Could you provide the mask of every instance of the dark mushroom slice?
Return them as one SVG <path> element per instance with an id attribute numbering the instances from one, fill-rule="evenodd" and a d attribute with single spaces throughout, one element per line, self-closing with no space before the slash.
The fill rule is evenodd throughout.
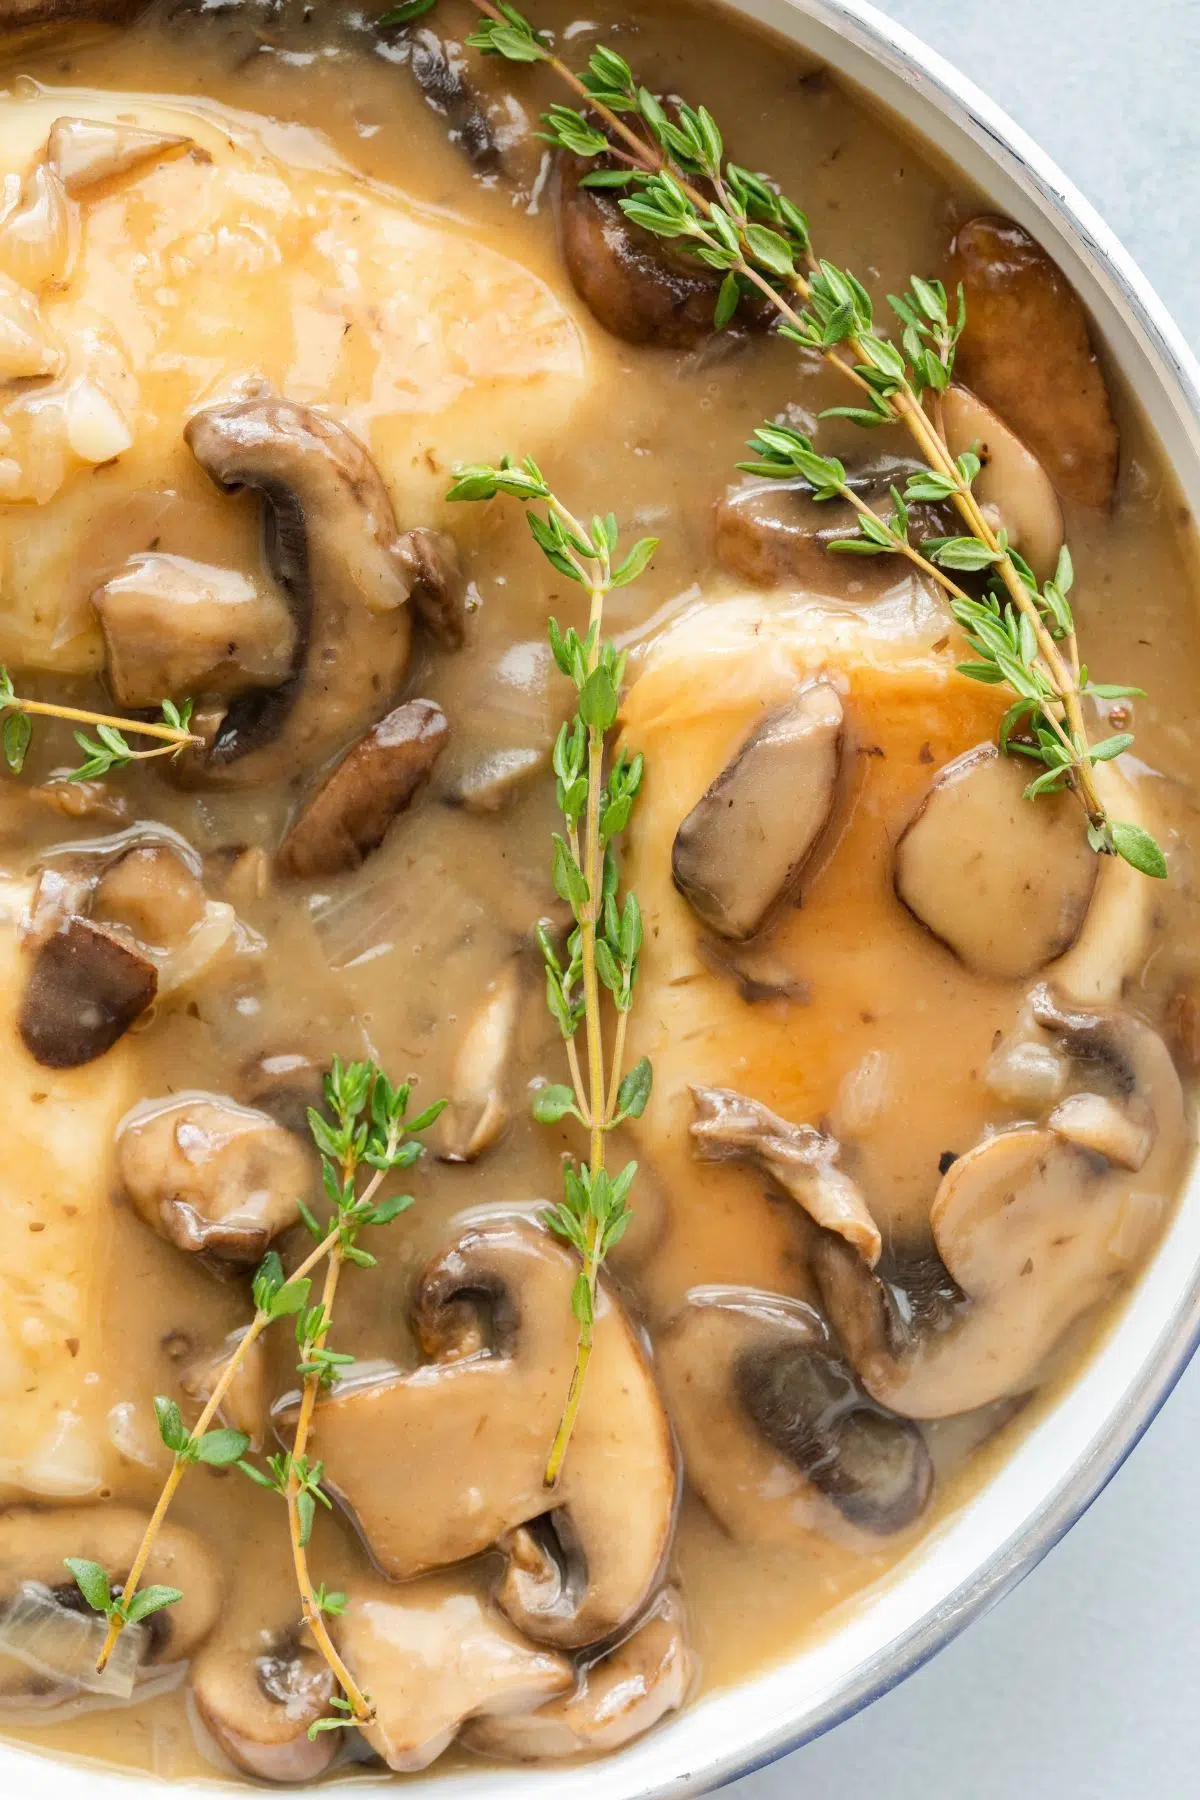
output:
<path id="1" fill-rule="evenodd" d="M 336 1687 L 331 1670 L 316 1650 L 300 1643 L 295 1630 L 279 1629 L 264 1643 L 264 1632 L 240 1633 L 228 1629 L 213 1637 L 192 1661 L 189 1685 L 201 1718 L 217 1743 L 239 1770 L 260 1780 L 291 1784 L 315 1780 L 328 1769 L 339 1753 L 338 1733 L 325 1732 L 309 1738 L 309 1728 L 320 1718 L 329 1716 Z"/>
<path id="2" fill-rule="evenodd" d="M 984 214 L 969 221 L 958 230 L 951 251 L 951 279 L 964 285 L 968 318 L 958 349 L 957 366 L 964 380 L 1029 446 L 1062 496 L 1083 505 L 1100 508 L 1111 502 L 1118 466 L 1119 438 L 1106 381 L 1094 349 L 1084 307 L 1062 271 L 1023 228 L 1009 219 Z"/>
<path id="3" fill-rule="evenodd" d="M 280 875 L 309 880 L 356 869 L 383 841 L 394 820 L 410 806 L 428 778 L 448 738 L 448 725 L 442 709 L 430 700 L 418 699 L 404 703 L 375 725 L 346 754 L 306 802 L 288 830 L 275 862 Z"/>
<path id="4" fill-rule="evenodd" d="M 732 1090 L 692 1087 L 695 1117 L 689 1131 L 694 1154 L 703 1161 L 741 1161 L 759 1169 L 773 1184 L 794 1199 L 817 1224 L 845 1238 L 871 1267 L 878 1261 L 883 1246 L 879 1230 L 857 1185 L 837 1165 L 842 1149 L 837 1139 L 806 1124 L 795 1124 L 770 1111 L 765 1105 Z"/>
<path id="5" fill-rule="evenodd" d="M 414 1294 L 412 1326 L 426 1360 L 414 1370 L 391 1369 L 343 1382 L 315 1408 L 311 1452 L 325 1463 L 327 1488 L 348 1508 L 379 1570 L 395 1581 L 458 1562 L 498 1544 L 509 1554 L 498 1603 L 515 1625 L 540 1642 L 575 1648 L 619 1632 L 638 1615 L 657 1583 L 672 1533 L 676 1482 L 674 1450 L 657 1388 L 636 1335 L 611 1288 L 601 1285 L 588 1395 L 558 1487 L 548 1495 L 542 1475 L 574 1359 L 576 1330 L 569 1303 L 577 1265 L 562 1245 L 526 1221 L 505 1218 L 466 1227 L 424 1270 Z M 469 1461 L 475 1495 L 471 1508 L 460 1505 L 463 1469 Z M 400 1462 L 423 1472 L 417 1488 L 395 1481 Z M 615 1483 L 623 1496 L 620 1508 L 611 1506 Z M 285 1431 L 292 1410 L 285 1407 L 278 1420 Z"/>
<path id="6" fill-rule="evenodd" d="M 18 1506 L 0 1510 L 0 1703 L 33 1703 L 48 1707 L 76 1697 L 80 1691 L 120 1692 L 96 1679 L 95 1662 L 106 1621 L 89 1607 L 64 1566 L 64 1557 L 77 1557 L 101 1564 L 116 1591 L 127 1577 L 149 1516 L 136 1508 L 106 1505 L 45 1508 Z M 134 1652 L 125 1671 L 127 1684 L 135 1683 L 146 1668 L 179 1662 L 191 1655 L 216 1624 L 222 1601 L 222 1575 L 208 1548 L 194 1533 L 169 1521 L 158 1531 L 143 1576 L 143 1586 L 160 1584 L 180 1589 L 183 1598 L 129 1631 Z M 18 1659 L 21 1651 L 42 1665 L 39 1670 Z"/>
<path id="7" fill-rule="evenodd" d="M 54 121 L 47 141 L 46 162 L 73 198 L 102 183 L 196 147 L 189 137 L 146 130 L 118 122 L 64 116 Z M 209 161 L 206 152 L 195 152 Z"/>
<path id="8" fill-rule="evenodd" d="M 1023 797 L 1029 776 L 1025 760 L 1001 755 L 995 745 L 986 743 L 954 759 L 938 772 L 927 794 L 897 843 L 894 874 L 897 895 L 914 917 L 974 972 L 998 980 L 1021 980 L 1064 954 L 1078 938 L 1088 913 L 1100 861 L 1089 847 L 1085 818 L 1075 798 L 1066 792 L 1040 796 L 1035 805 Z"/>
<path id="9" fill-rule="evenodd" d="M 158 971 L 154 963 L 120 935 L 74 915 L 33 947 L 31 967 L 21 1004 L 18 1026 L 24 1047 L 43 1066 L 62 1069 L 78 1067 L 102 1057 L 151 1006 L 158 990 Z"/>
<path id="10" fill-rule="evenodd" d="M 400 1587 L 377 1580 L 358 1580 L 348 1589 L 346 1610 L 329 1623 L 336 1646 L 358 1684 L 373 1697 L 375 1717 L 363 1730 L 364 1739 L 392 1771 L 415 1772 L 426 1768 L 446 1750 L 466 1720 L 527 1710 L 573 1686 L 571 1662 L 557 1652 L 533 1646 L 479 1594 L 454 1575 L 432 1577 Z"/>
<path id="11" fill-rule="evenodd" d="M 533 1711 L 490 1715 L 472 1720 L 460 1734 L 460 1741 L 471 1750 L 493 1757 L 527 1762 L 559 1760 L 577 1755 L 610 1753 L 642 1735 L 683 1704 L 694 1674 L 694 1661 L 687 1642 L 682 1602 L 675 1590 L 666 1590 L 631 1634 L 597 1660 L 581 1668 L 573 1692 L 556 1697 Z"/>
<path id="12" fill-rule="evenodd" d="M 214 407 L 192 416 L 184 435 L 199 463 L 223 490 L 253 489 L 263 496 L 266 560 L 288 603 L 297 636 L 292 668 L 283 684 L 238 695 L 222 718 L 196 776 L 242 784 L 293 778 L 363 731 L 389 708 L 407 666 L 412 629 L 407 602 L 415 584 L 413 571 L 386 487 L 365 447 L 348 430 L 311 408 L 268 396 Z"/>
<path id="13" fill-rule="evenodd" d="M 460 148 L 474 170 L 483 175 L 498 171 L 502 157 L 481 98 L 469 80 L 467 60 L 461 45 L 445 38 L 424 25 L 403 34 L 407 62 L 415 82 L 431 108 L 447 121 L 449 139 Z"/>
<path id="14" fill-rule="evenodd" d="M 193 1095 L 145 1104 L 126 1118 L 117 1140 L 118 1175 L 132 1206 L 145 1222 L 180 1249 L 224 1265 L 239 1267 L 257 1264 L 273 1239 L 299 1219 L 298 1201 L 310 1199 L 314 1183 L 311 1158 L 293 1135 L 268 1115 L 214 1095 Z"/>
<path id="15" fill-rule="evenodd" d="M 831 582 L 841 583 L 846 577 L 848 559 L 829 549 L 832 544 L 859 536 L 859 513 L 847 500 L 816 501 L 812 486 L 802 480 L 765 482 L 752 478 L 728 491 L 716 508 L 714 549 L 719 562 L 732 573 L 761 587 L 787 586 L 818 591 Z M 891 486 L 902 488 L 920 466 L 915 460 L 886 455 L 848 473 L 847 484 L 871 505 L 885 512 L 891 508 Z M 942 508 L 916 504 L 909 509 L 913 539 L 953 534 L 954 524 Z M 856 581 L 883 589 L 898 577 L 894 558 L 856 560 L 852 573 Z"/>
<path id="16" fill-rule="evenodd" d="M 417 527 L 405 535 L 400 551 L 413 576 L 412 606 L 430 633 L 444 649 L 461 650 L 466 640 L 467 610 L 467 590 L 455 542 L 448 534 Z"/>
<path id="17" fill-rule="evenodd" d="M 659 1370 L 672 1420 L 681 1442 L 687 1477 L 711 1511 L 737 1541 L 755 1543 L 794 1543 L 813 1531 L 840 1538 L 850 1530 L 873 1538 L 906 1530 L 927 1507 L 932 1487 L 932 1466 L 920 1430 L 870 1399 L 838 1354 L 825 1323 L 813 1308 L 787 1297 L 734 1287 L 694 1289 L 658 1343 Z"/>
<path id="18" fill-rule="evenodd" d="M 151 0 L 4 0 L 0 12 L 0 37 L 35 28 L 94 24 L 103 25 L 125 25 L 147 8 Z"/>
<path id="19" fill-rule="evenodd" d="M 224 697 L 283 684 L 292 670 L 296 647 L 296 626 L 283 598 L 275 588 L 262 587 L 238 572 L 160 551 L 134 556 L 90 597 L 105 639 L 109 685 L 119 704 L 131 708 L 157 707 L 165 696 L 201 693 Z"/>
<path id="20" fill-rule="evenodd" d="M 722 276 L 664 248 L 663 242 L 627 220 L 610 192 L 580 185 L 588 167 L 569 155 L 561 159 L 560 226 L 563 254 L 572 285 L 603 328 L 627 343 L 690 350 L 714 332 L 714 315 Z"/>
<path id="21" fill-rule="evenodd" d="M 833 808 L 841 759 L 844 709 L 834 686 L 819 679 L 801 689 L 796 698 L 769 714 L 747 739 L 681 824 L 674 839 L 672 870 L 675 883 L 703 923 L 723 937 L 741 942 L 757 935 L 794 893 L 807 861 L 827 825 Z"/>
<path id="22" fill-rule="evenodd" d="M 308 1112 L 310 1108 L 321 1109 L 324 1101 L 324 1069 L 306 1054 L 296 1051 L 276 1051 L 266 1053 L 254 1059 L 245 1070 L 242 1085 L 248 1105 L 268 1114 L 280 1124 L 300 1137 L 306 1145 L 310 1142 Z"/>

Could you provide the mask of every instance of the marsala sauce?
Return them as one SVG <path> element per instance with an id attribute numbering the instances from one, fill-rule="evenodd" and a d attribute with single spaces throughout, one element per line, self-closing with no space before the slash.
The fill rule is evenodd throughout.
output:
<path id="1" fill-rule="evenodd" d="M 686 354 L 633 349 L 605 335 L 574 297 L 559 258 L 550 185 L 476 178 L 404 68 L 377 51 L 358 14 L 288 5 L 200 15 L 172 5 L 130 30 L 14 54 L 3 109 L 33 104 L 33 80 L 63 91 L 54 111 L 85 115 L 121 90 L 268 116 L 313 129 L 269 134 L 272 151 L 309 168 L 332 156 L 398 194 L 436 227 L 474 238 L 542 278 L 573 322 L 560 367 L 521 395 L 468 394 L 446 442 L 453 457 L 532 452 L 581 510 L 614 508 L 625 530 L 662 536 L 653 573 L 610 602 L 610 628 L 636 645 L 689 600 L 740 591 L 712 562 L 712 514 L 750 429 L 789 402 L 807 417 L 845 397 L 825 371 L 808 369 L 777 339 Z M 449 509 L 439 503 L 448 478 L 400 388 L 349 369 L 350 421 L 375 451 L 404 525 L 441 523 L 458 535 L 479 597 L 467 650 L 453 655 L 420 638 L 404 691 L 438 699 L 450 718 L 453 741 L 433 790 L 357 875 L 316 884 L 282 884 L 238 910 L 267 953 L 243 958 L 135 1034 L 130 1100 L 196 1087 L 243 1096 L 247 1061 L 262 1054 L 372 1054 L 395 1076 L 412 1075 L 422 1102 L 446 1090 L 457 1039 L 486 985 L 551 897 L 547 877 L 553 799 L 544 777 L 498 818 L 474 818 L 437 802 L 449 776 L 487 747 L 549 743 L 566 704 L 543 651 L 546 614 L 576 618 L 577 600 L 535 554 L 515 508 Z M 631 10 L 603 1 L 576 30 L 561 0 L 540 0 L 537 21 L 564 33 L 581 62 L 592 39 L 620 47 L 653 86 L 709 103 L 742 162 L 770 170 L 808 209 L 821 251 L 857 270 L 879 296 L 941 266 L 951 230 L 978 205 L 964 185 L 787 48 L 717 15 L 661 1 Z M 1116 394 L 1123 436 L 1119 499 L 1110 517 L 1066 508 L 1085 655 L 1095 671 L 1148 689 L 1137 709 L 1138 757 L 1161 775 L 1175 877 L 1156 897 L 1157 930 L 1135 1000 L 1152 1018 L 1200 958 L 1187 849 L 1200 757 L 1196 699 L 1197 633 L 1190 523 L 1128 397 Z M 919 1528 L 866 1554 L 815 1539 L 786 1554 L 733 1544 L 686 1488 L 673 1553 L 704 1685 L 733 1683 L 830 1624 L 988 1473 L 1006 1436 L 972 1452 L 973 1430 L 958 1424 L 928 1430 L 941 1471 L 937 1500 Z M 93 1422 L 126 1405 L 153 1467 L 121 1458 L 109 1485 L 114 1498 L 149 1506 L 162 1483 L 148 1398 L 176 1385 L 171 1343 L 213 1344 L 248 1316 L 242 1285 L 218 1282 L 152 1233 L 114 1196 L 96 1236 L 102 1350 L 79 1392 Z M 363 1357 L 406 1359 L 405 1298 L 413 1274 L 465 1207 L 550 1197 L 558 1184 L 558 1139 L 527 1120 L 523 1082 L 560 1072 L 560 1051 L 530 979 L 512 1125 L 505 1139 L 472 1168 L 428 1160 L 414 1177 L 419 1206 L 379 1241 L 380 1269 L 344 1281 L 336 1344 Z M 112 518 L 131 490 L 154 482 L 117 465 L 75 472 L 47 507 L 0 506 L 0 579 L 8 588 L 41 533 L 59 531 L 79 595 L 150 543 L 257 571 L 256 511 L 170 469 L 157 501 Z M 712 1206 L 712 1171 L 659 1180 L 643 1153 L 642 1213 L 617 1266 L 628 1300 L 653 1333 L 695 1281 L 755 1281 L 807 1293 L 785 1211 L 739 1177 Z M 198 1472 L 185 1482 L 171 1516 L 207 1537 L 228 1571 L 229 1605 L 239 1617 L 272 1625 L 295 1612 L 281 1504 L 239 1479 Z M 182 1689 L 131 1709 L 5 1726 L 6 1734 L 46 1749 L 170 1777 L 213 1773 L 197 1746 Z M 274 845 L 295 795 L 289 790 L 179 794 L 153 772 L 118 777 L 135 818 L 168 824 L 204 855 L 234 843 Z M 945 955 L 913 930 L 905 983 L 927 984 L 929 1017 L 915 1023 L 896 1140 L 920 1130 L 921 1046 L 932 1025 L 969 1032 L 961 1056 L 978 1061 L 1013 1007 L 945 977 Z M 281 246 L 276 382 L 338 409 L 346 401 L 311 345 L 320 298 L 288 283 L 288 244 Z M 104 707 L 85 634 L 38 690 Z M 20 876 L 48 844 L 101 834 L 48 816 L 35 843 L 25 825 L 0 846 L 3 871 Z M 363 1566 L 352 1532 L 320 1520 L 313 1561 L 332 1588 Z M 210 342 L 214 391 L 226 393 L 238 371 L 236 284 Z M 897 1179 L 883 1218 L 902 1238 L 927 1205 L 937 1175 L 925 1165 L 916 1184 Z M 559 93 L 540 74 L 492 69 L 487 79 L 517 91 L 530 116 Z M 28 769 L 35 778 L 68 759 L 67 734 L 42 725 Z M 871 1046 L 869 1023 L 829 1050 L 833 1089 Z M 20 669 L 27 653 L 0 607 L 0 658 Z M 850 457 L 878 447 L 833 424 L 825 441 Z M 856 565 L 835 564 L 825 592 L 853 600 Z M 461 36 L 471 9 L 447 2 L 438 24 Z M 64 515 L 61 502 L 90 483 L 97 503 Z M 279 1387 L 288 1386 L 288 1341 L 281 1339 Z M 10 1160 L 5 1185 L 19 1188 L 26 1170 Z M 809 940 L 805 964 L 819 969 L 823 944 Z"/>

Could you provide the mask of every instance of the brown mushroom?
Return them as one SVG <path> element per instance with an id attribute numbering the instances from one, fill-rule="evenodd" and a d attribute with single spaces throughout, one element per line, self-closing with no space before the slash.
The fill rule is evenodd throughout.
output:
<path id="1" fill-rule="evenodd" d="M 872 1268 L 878 1260 L 883 1246 L 880 1233 L 860 1189 L 837 1165 L 842 1148 L 835 1138 L 808 1125 L 795 1124 L 770 1111 L 765 1105 L 731 1090 L 692 1087 L 696 1117 L 689 1128 L 694 1154 L 705 1161 L 744 1161 L 760 1169 L 769 1180 L 795 1200 L 817 1224 L 845 1238 Z"/>
<path id="2" fill-rule="evenodd" d="M 994 412 L 966 388 L 953 384 L 942 397 L 941 406 L 947 444 L 955 458 L 971 450 L 979 457 L 982 466 L 973 484 L 975 496 L 990 511 L 994 523 L 1008 531 L 1010 545 L 1028 561 L 1040 583 L 1053 578 L 1065 535 L 1062 513 L 1055 490 L 1040 462 Z"/>
<path id="3" fill-rule="evenodd" d="M 32 961 L 20 1008 L 18 1027 L 24 1046 L 39 1063 L 52 1068 L 75 1068 L 103 1056 L 154 1002 L 158 987 L 158 972 L 153 962 L 121 937 L 78 916 L 69 916 L 31 949 Z"/>
<path id="4" fill-rule="evenodd" d="M 76 196 L 99 184 L 195 146 L 189 137 L 144 130 L 124 123 L 63 116 L 52 123 L 45 158 L 69 195 Z"/>
<path id="5" fill-rule="evenodd" d="M 965 382 L 1015 431 L 1035 455 L 1061 495 L 1077 503 L 1098 508 L 1110 503 L 1118 469 L 1119 436 L 1104 375 L 1095 352 L 1084 307 L 1060 269 L 1022 227 L 1008 219 L 985 215 L 971 219 L 958 230 L 951 252 L 952 281 L 963 283 L 968 317 L 958 350 L 958 368 Z"/>
<path id="6" fill-rule="evenodd" d="M 859 536 L 859 514 L 848 500 L 815 501 L 813 488 L 804 480 L 763 482 L 753 478 L 729 490 L 716 508 L 714 549 L 719 563 L 733 574 L 762 587 L 786 586 L 821 592 L 822 585 L 843 580 L 847 571 L 830 545 Z M 908 478 L 921 466 L 914 460 L 885 455 L 847 474 L 847 484 L 869 504 L 886 512 L 891 506 L 890 487 L 903 489 Z M 914 540 L 950 534 L 954 527 L 941 508 L 916 504 L 910 508 L 910 525 Z M 897 579 L 894 558 L 857 560 L 853 572 L 856 580 L 880 587 Z"/>
<path id="7" fill-rule="evenodd" d="M 675 1591 L 666 1589 L 630 1636 L 580 1670 L 574 1689 L 529 1712 L 492 1714 L 472 1720 L 459 1735 L 464 1746 L 486 1756 L 526 1762 L 558 1760 L 577 1755 L 610 1753 L 644 1734 L 683 1704 L 693 1677 L 694 1661 L 687 1643 L 681 1599 Z"/>
<path id="8" fill-rule="evenodd" d="M 108 25 L 124 25 L 147 8 L 151 0 L 5 0 L 0 13 L 0 32 L 5 35 L 28 28 L 92 23 Z"/>
<path id="9" fill-rule="evenodd" d="M 923 802 L 901 835 L 895 854 L 896 894 L 914 916 L 973 971 L 1000 980 L 1016 980 L 1033 973 L 1067 951 L 1080 934 L 1090 904 L 1099 861 L 1088 845 L 1086 821 L 1074 797 L 1064 792 L 1041 796 L 1035 805 L 1023 797 L 1029 775 L 1025 760 L 1002 755 L 993 744 L 982 745 L 956 758 L 939 770 Z"/>
<path id="10" fill-rule="evenodd" d="M 925 1510 L 932 1488 L 932 1467 L 922 1436 L 909 1421 L 896 1418 L 865 1393 L 833 1345 L 825 1323 L 813 1308 L 783 1296 L 734 1287 L 694 1289 L 658 1343 L 660 1375 L 690 1482 L 725 1529 L 739 1542 L 792 1545 L 811 1532 L 859 1543 L 906 1529 Z"/>
<path id="11" fill-rule="evenodd" d="M 166 843 L 150 842 L 135 844 L 106 869 L 96 886 L 91 915 L 102 922 L 123 926 L 145 946 L 166 949 L 188 935 L 204 918 L 206 904 L 203 886 L 176 850 Z"/>
<path id="12" fill-rule="evenodd" d="M 1030 999 L 1035 1027 L 1058 1044 L 1071 1062 L 1075 1094 L 1057 1101 L 1043 1125 L 1026 1125 L 986 1138 L 950 1164 L 931 1206 L 930 1226 L 944 1293 L 934 1316 L 914 1302 L 910 1284 L 873 1275 L 850 1248 L 824 1232 L 815 1249 L 815 1267 L 827 1312 L 863 1384 L 879 1402 L 911 1417 L 941 1417 L 1029 1391 L 1050 1351 L 1077 1318 L 1108 1295 L 1146 1248 L 1174 1182 L 1186 1140 L 1182 1093 L 1169 1053 L 1156 1032 L 1127 1013 L 1082 1013 L 1061 1006 L 1045 988 Z"/>
<path id="13" fill-rule="evenodd" d="M 360 1581 L 349 1591 L 346 1611 L 329 1623 L 335 1643 L 355 1679 L 372 1697 L 376 1717 L 362 1730 L 365 1740 L 393 1771 L 413 1772 L 426 1768 L 442 1754 L 467 1719 L 525 1710 L 572 1687 L 572 1666 L 561 1654 L 532 1646 L 479 1595 L 451 1577 L 433 1577 L 398 1590 L 388 1583 Z"/>
<path id="14" fill-rule="evenodd" d="M 672 867 L 674 883 L 706 925 L 723 937 L 740 941 L 754 937 L 793 894 L 833 809 L 841 757 L 843 708 L 834 686 L 822 678 L 802 688 L 795 699 L 770 713 L 744 742 L 679 827 L 673 844 Z"/>
<path id="15" fill-rule="evenodd" d="M 281 595 L 273 588 L 262 588 L 241 573 L 162 551 L 134 556 L 92 594 L 91 602 L 104 633 L 109 683 L 119 704 L 132 708 L 158 707 L 164 696 L 202 693 L 228 698 L 247 690 L 280 686 L 291 672 L 296 648 L 296 625 Z"/>
<path id="16" fill-rule="evenodd" d="M 290 1784 L 315 1780 L 329 1768 L 339 1752 L 338 1734 L 328 1731 L 309 1738 L 309 1728 L 320 1718 L 329 1716 L 336 1687 L 330 1668 L 316 1650 L 300 1643 L 294 1630 L 248 1633 L 227 1629 L 215 1635 L 192 1661 L 189 1684 L 201 1719 L 223 1751 L 239 1770 L 257 1779 Z"/>
<path id="17" fill-rule="evenodd" d="M 18 1506 L 0 1512 L 0 1701 L 29 1701 L 45 1707 L 75 1698 L 82 1690 L 128 1697 L 136 1682 L 151 1668 L 184 1660 L 208 1635 L 219 1617 L 222 1595 L 221 1571 L 203 1541 L 192 1532 L 168 1521 L 157 1533 L 142 1578 L 142 1586 L 161 1584 L 181 1590 L 182 1599 L 130 1628 L 111 1685 L 94 1668 L 107 1621 L 90 1608 L 63 1565 L 67 1556 L 95 1562 L 105 1570 L 113 1591 L 119 1591 L 142 1541 L 148 1514 L 126 1506 L 42 1508 Z"/>
<path id="18" fill-rule="evenodd" d="M 390 706 L 408 662 L 412 622 L 406 605 L 416 580 L 386 487 L 365 447 L 349 431 L 314 409 L 267 396 L 213 407 L 192 416 L 184 436 L 202 468 L 227 492 L 250 488 L 263 495 L 267 561 L 291 609 L 297 645 L 287 680 L 278 685 L 238 695 L 219 724 L 198 774 L 242 784 L 297 776 L 375 721 Z"/>
<path id="19" fill-rule="evenodd" d="M 406 32 L 402 41 L 406 62 L 420 91 L 432 109 L 447 121 L 449 139 L 461 149 L 472 168 L 480 174 L 494 174 L 501 165 L 501 154 L 482 99 L 469 79 L 467 60 L 460 45 L 425 26 Z"/>
<path id="20" fill-rule="evenodd" d="M 126 1118 L 117 1139 L 117 1173 L 138 1216 L 181 1250 L 236 1267 L 257 1264 L 274 1238 L 299 1219 L 298 1202 L 309 1198 L 313 1184 L 311 1159 L 295 1137 L 268 1115 L 214 1095 L 195 1094 L 144 1103 Z"/>
<path id="21" fill-rule="evenodd" d="M 675 349 L 690 349 L 712 335 L 721 275 L 664 248 L 663 243 L 625 218 L 612 194 L 580 185 L 588 169 L 573 157 L 565 156 L 561 162 L 560 225 L 563 254 L 572 284 L 600 325 L 623 341 Z"/>
<path id="22" fill-rule="evenodd" d="M 515 1624 L 539 1641 L 572 1647 L 594 1642 L 627 1626 L 652 1593 L 670 1540 L 675 1498 L 675 1460 L 665 1416 L 638 1340 L 611 1288 L 600 1283 L 588 1394 L 558 1486 L 548 1494 L 542 1476 L 575 1356 L 576 1328 L 569 1301 L 578 1268 L 571 1254 L 547 1233 L 519 1219 L 502 1218 L 470 1225 L 422 1272 L 413 1302 L 413 1332 L 427 1359 L 420 1367 L 347 1378 L 315 1409 L 311 1445 L 325 1466 L 327 1487 L 346 1505 L 382 1573 L 399 1580 L 467 1558 L 497 1544 L 509 1553 L 498 1602 Z M 423 1471 L 418 1487 L 395 1482 L 398 1464 Z M 467 1459 L 472 1469 L 472 1504 L 461 1505 L 462 1471 Z M 623 1495 L 620 1509 L 610 1504 L 615 1482 Z"/>
<path id="23" fill-rule="evenodd" d="M 427 780 L 447 740 L 449 727 L 442 709 L 430 700 L 414 699 L 397 708 L 369 730 L 333 768 L 290 825 L 276 860 L 277 871 L 290 878 L 313 879 L 356 869 L 380 845 L 396 818 L 410 806 Z"/>

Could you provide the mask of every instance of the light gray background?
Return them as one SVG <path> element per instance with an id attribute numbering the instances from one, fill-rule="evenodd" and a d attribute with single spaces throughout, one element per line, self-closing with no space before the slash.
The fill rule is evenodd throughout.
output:
<path id="1" fill-rule="evenodd" d="M 1081 1523 L 1017 1591 L 921 1672 L 861 1715 L 782 1763 L 725 1791 L 739 1800 L 1195 1800 L 1200 1793 L 1200 1370 L 1194 1365 L 1132 1459 Z M 1031 133 L 1094 202 L 1142 266 L 1196 348 L 1200 343 L 1200 0 L 876 0 L 888 14 L 941 50 Z"/>

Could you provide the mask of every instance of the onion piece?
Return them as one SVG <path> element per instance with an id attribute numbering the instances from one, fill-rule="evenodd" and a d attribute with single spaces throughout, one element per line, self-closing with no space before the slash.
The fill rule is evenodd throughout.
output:
<path id="1" fill-rule="evenodd" d="M 53 1698 L 63 1697 L 63 1692 L 82 1691 L 127 1700 L 132 1696 L 149 1642 L 145 1626 L 129 1625 L 121 1633 L 103 1672 L 98 1673 L 95 1666 L 106 1636 L 107 1622 L 100 1614 L 63 1605 L 40 1583 L 22 1582 L 0 1620 L 0 1653 L 10 1656 L 41 1677 L 53 1680 L 57 1692 Z M 4 1695 L 0 1705 L 18 1697 Z M 18 1696 L 26 1702 L 28 1694 Z"/>

